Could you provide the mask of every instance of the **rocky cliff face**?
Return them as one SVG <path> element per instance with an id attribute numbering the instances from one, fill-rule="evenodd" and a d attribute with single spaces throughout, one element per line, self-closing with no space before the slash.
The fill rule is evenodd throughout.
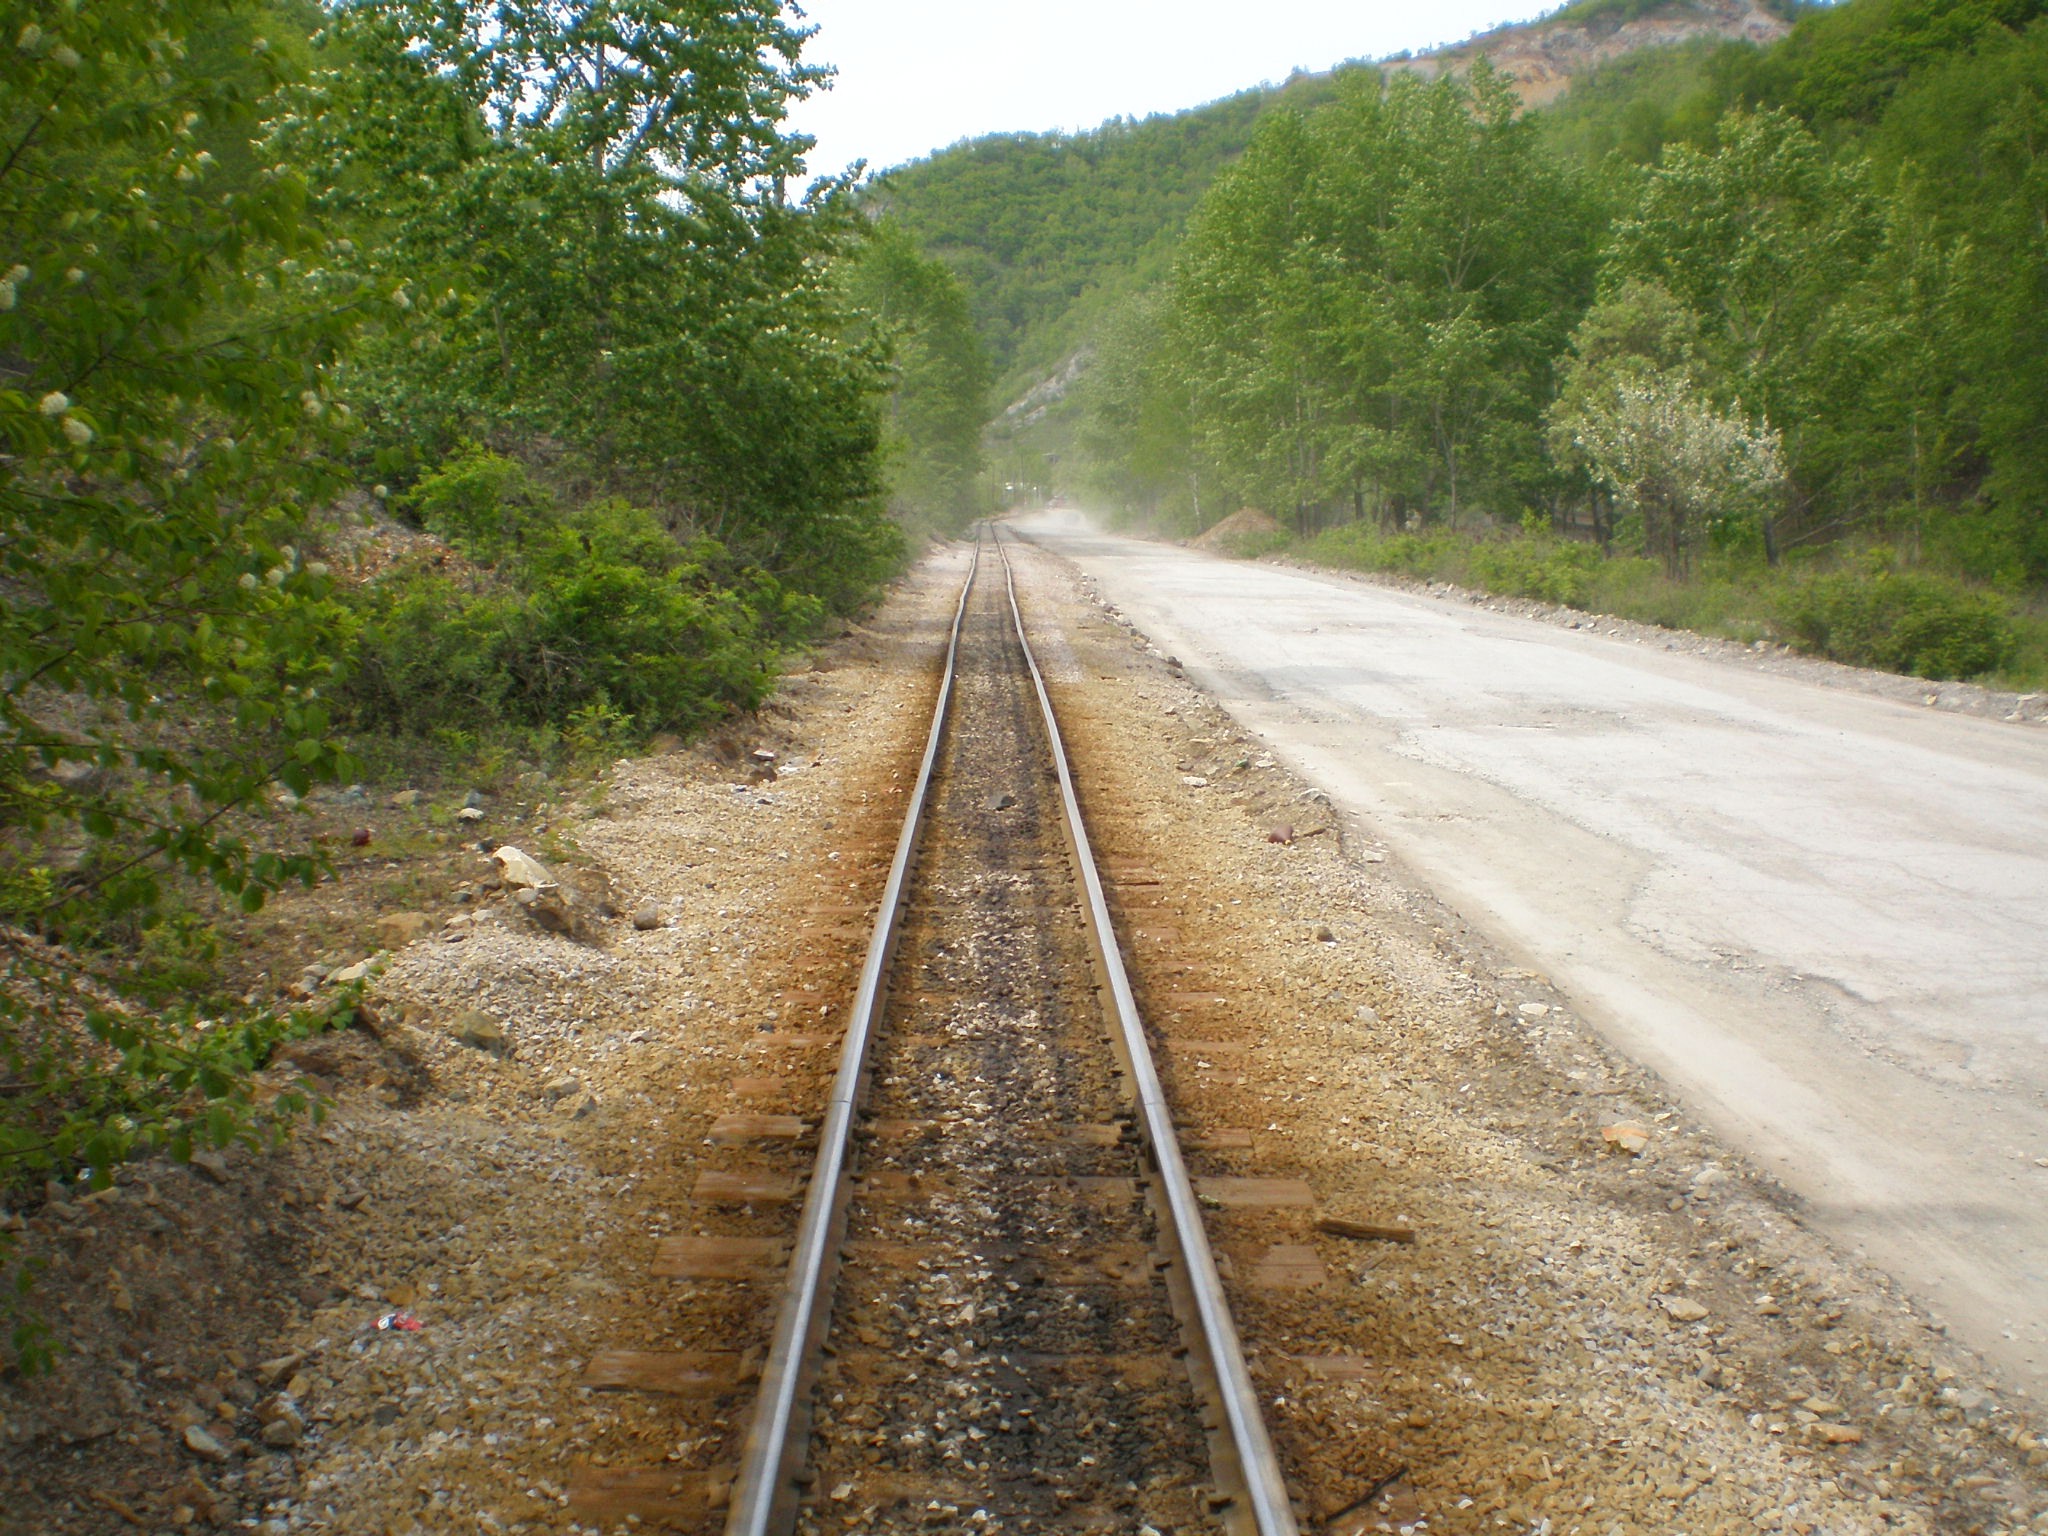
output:
<path id="1" fill-rule="evenodd" d="M 1573 77 L 1639 49 L 1676 44 L 1703 37 L 1766 44 L 1790 31 L 1789 23 L 1751 0 L 1678 0 L 1637 18 L 1600 17 L 1587 21 L 1560 20 L 1505 27 L 1431 54 L 1390 62 L 1385 67 L 1433 78 L 1446 71 L 1459 72 L 1483 56 L 1510 78 L 1526 107 L 1544 106 L 1564 93 Z"/>

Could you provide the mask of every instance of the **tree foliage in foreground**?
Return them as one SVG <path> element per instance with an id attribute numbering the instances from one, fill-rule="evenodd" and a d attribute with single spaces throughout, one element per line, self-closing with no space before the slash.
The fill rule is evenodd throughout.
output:
<path id="1" fill-rule="evenodd" d="M 787 103 L 821 78 L 799 58 L 806 34 L 774 0 L 631 0 L 564 8 L 364 0 L 326 14 L 278 0 L 14 0 L 0 40 L 0 1199 L 11 1203 L 44 1177 L 104 1179 L 124 1156 L 261 1134 L 302 1104 L 292 1093 L 258 1104 L 249 1077 L 279 1037 L 312 1022 L 167 1003 L 143 987 L 135 960 L 206 887 L 245 909 L 321 869 L 270 806 L 349 771 L 344 729 L 433 733 L 473 722 L 610 745 L 757 702 L 781 648 L 872 592 L 903 546 L 881 503 L 880 420 L 889 357 L 833 270 L 860 235 L 840 187 L 786 202 L 805 144 L 782 130 Z M 405 563 L 387 581 L 341 587 L 316 556 L 356 475 L 386 480 L 468 562 L 469 584 Z M 518 465 L 461 446 L 473 438 L 555 468 L 567 504 L 529 497 L 504 542 L 455 516 L 465 489 Z"/>
<path id="2" fill-rule="evenodd" d="M 346 662 L 349 627 L 321 569 L 294 545 L 311 507 L 338 483 L 328 451 L 347 418 L 333 370 L 360 318 L 385 300 L 306 213 L 307 187 L 289 168 L 258 152 L 235 175 L 207 145 L 260 140 L 263 104 L 277 80 L 256 6 L 111 0 L 98 5 L 15 7 L 0 61 L 0 617 L 0 1192 L 84 1165 L 99 1183 L 133 1151 L 248 1136 L 292 1101 L 256 1113 L 245 1076 L 285 1024 L 268 1019 L 235 1026 L 135 1004 L 111 984 L 97 946 L 128 943 L 152 919 L 167 872 L 200 878 L 251 910 L 282 883 L 314 874 L 306 852 L 264 845 L 234 813 L 274 782 L 299 791 L 346 768 L 325 697 Z M 233 71 L 193 67 L 226 52 L 244 61 Z M 33 1353 L 25 1321 L 14 1342 Z"/>
<path id="3" fill-rule="evenodd" d="M 708 533 L 840 607 L 858 601 L 893 560 L 897 546 L 880 513 L 875 398 L 885 386 L 884 356 L 860 338 L 830 272 L 857 237 L 842 188 L 829 184 L 794 206 L 781 195 L 804 146 L 779 128 L 787 102 L 819 77 L 797 61 L 803 37 L 774 3 L 645 2 L 520 10 L 501 28 L 498 8 L 392 0 L 345 10 L 329 41 L 339 65 L 313 88 L 300 112 L 306 154 L 324 160 L 335 216 L 375 232 L 381 264 L 423 308 L 423 323 L 364 353 L 359 389 L 378 403 L 369 426 L 395 471 L 426 464 L 464 438 L 546 439 L 573 449 L 602 483 L 659 508 L 689 534 Z"/>

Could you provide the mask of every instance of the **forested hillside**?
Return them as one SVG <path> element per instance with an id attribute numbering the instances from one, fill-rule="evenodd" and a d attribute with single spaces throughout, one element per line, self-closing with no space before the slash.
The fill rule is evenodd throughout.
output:
<path id="1" fill-rule="evenodd" d="M 1179 113 L 1115 120 L 1083 133 L 1014 133 L 967 141 L 882 174 L 862 193 L 865 203 L 887 214 L 965 279 L 976 323 L 1011 400 L 1093 335 L 1119 298 L 1167 274 L 1185 221 L 1210 183 L 1245 150 L 1258 123 L 1275 109 L 1303 113 L 1333 99 L 1354 63 L 1326 74 L 1302 74 Z M 1577 0 L 1540 27 L 1506 28 L 1441 55 L 1454 63 L 1477 50 L 1504 48 L 1533 59 L 1557 55 L 1581 67 L 1644 38 L 1739 32 L 1752 11 L 1774 20 L 1797 13 L 1791 0 L 1751 6 L 1723 0 L 1701 7 L 1661 0 Z M 1400 66 L 1433 73 L 1438 65 L 1427 57 Z"/>
<path id="2" fill-rule="evenodd" d="M 966 259 L 936 162 L 901 180 L 893 208 L 906 227 L 956 231 L 930 247 L 962 270 L 996 345 L 1028 358 L 1078 356 L 1062 400 L 1000 424 L 995 443 L 1015 478 L 1081 492 L 1166 527 L 1195 528 L 1251 503 L 1333 558 L 1448 574 L 1792 639 L 1829 655 L 1944 675 L 2044 666 L 2037 596 L 2048 577 L 2048 336 L 2040 145 L 2048 122 L 2048 24 L 2035 0 L 1851 0 L 1810 10 L 1776 43 L 1698 39 L 1609 60 L 1537 111 L 1473 47 L 1460 68 L 1345 70 L 1308 96 L 1262 102 L 1243 153 L 1219 171 L 1178 232 L 1161 233 L 1143 201 L 1099 266 L 1060 202 L 1046 220 L 1090 253 Z M 1039 292 L 1093 289 L 1096 299 L 1030 332 L 1020 268 Z M 1063 144 L 1005 148 L 1036 157 L 1035 185 L 1060 185 Z M 1594 4 L 1566 14 L 1634 20 L 1689 8 Z M 1528 527 L 1513 562 L 1468 553 Z"/>
<path id="3" fill-rule="evenodd" d="M 1246 146 L 1258 121 L 1276 105 L 1303 111 L 1330 95 L 1329 77 L 1299 76 L 1280 87 L 1247 91 L 1195 111 L 1113 122 L 1085 134 L 1003 134 L 972 141 L 883 174 L 863 197 L 962 276 L 975 322 L 996 367 L 1009 382 L 1055 363 L 1061 347 L 1085 335 L 1090 307 L 1071 314 L 1076 301 L 1102 290 L 1119 294 L 1167 274 L 1179 231 L 1207 186 Z"/>

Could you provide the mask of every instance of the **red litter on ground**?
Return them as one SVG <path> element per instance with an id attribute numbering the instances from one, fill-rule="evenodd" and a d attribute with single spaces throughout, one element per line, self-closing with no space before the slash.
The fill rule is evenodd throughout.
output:
<path id="1" fill-rule="evenodd" d="M 379 1331 L 396 1331 L 414 1332 L 422 1330 L 423 1324 L 419 1318 L 407 1311 L 396 1311 L 383 1315 L 377 1319 L 374 1326 Z"/>

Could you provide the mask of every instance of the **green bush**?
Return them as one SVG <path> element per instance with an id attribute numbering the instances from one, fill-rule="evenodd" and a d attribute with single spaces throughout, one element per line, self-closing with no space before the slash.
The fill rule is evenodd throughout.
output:
<path id="1" fill-rule="evenodd" d="M 1344 568 L 1379 571 L 1424 579 L 1460 580 L 1472 541 L 1447 534 L 1380 533 L 1364 523 L 1351 523 L 1321 533 L 1305 545 L 1302 552 L 1310 559 Z"/>
<path id="2" fill-rule="evenodd" d="M 757 705 L 772 683 L 780 645 L 816 625 L 822 605 L 755 570 L 734 567 L 713 539 L 678 540 L 652 513 L 613 498 L 562 514 L 517 464 L 470 450 L 421 483 L 407 502 L 465 558 L 461 565 L 422 558 L 396 568 L 355 595 L 363 624 L 345 697 L 356 727 L 422 736 L 453 730 L 487 735 L 509 724 L 609 747 L 664 731 L 688 731 L 724 713 Z"/>
<path id="3" fill-rule="evenodd" d="M 1671 578 L 1656 561 L 1631 556 L 1602 556 L 1596 548 L 1533 531 L 1506 538 L 1478 539 L 1448 532 L 1384 534 L 1356 522 L 1326 532 L 1300 546 L 1304 557 L 1328 565 L 1446 581 L 1491 593 L 1557 603 L 1667 628 L 1752 641 L 1774 633 L 1811 653 L 1848 663 L 1931 678 L 1966 678 L 1996 672 L 2017 687 L 2036 686 L 2048 651 L 2048 623 L 2016 616 L 2002 599 L 1933 572 L 1900 569 L 1892 551 L 1875 550 L 1859 565 L 1819 575 L 1788 575 L 1738 553 L 1707 555 L 1685 579 Z"/>
<path id="4" fill-rule="evenodd" d="M 1593 595 L 1604 562 L 1597 548 L 1555 538 L 1547 533 L 1525 533 L 1485 541 L 1448 531 L 1383 534 L 1362 523 L 1352 523 L 1327 531 L 1309 542 L 1302 551 L 1310 559 L 1343 567 L 1399 574 L 1422 580 L 1443 580 L 1500 594 L 1574 606 L 1584 606 Z"/>
<path id="5" fill-rule="evenodd" d="M 493 564 L 520 542 L 527 526 L 553 521 L 551 497 L 533 481 L 523 465 L 469 444 L 395 503 L 399 511 L 416 519 L 426 530 L 463 549 L 472 559 Z"/>
<path id="6" fill-rule="evenodd" d="M 1881 552 L 1865 568 L 1840 570 L 1804 580 L 1784 596 L 1779 616 L 1782 627 L 1803 649 L 1840 661 L 1935 679 L 1964 678 L 1991 672 L 2006 663 L 2014 653 L 2015 635 L 2008 609 L 1999 599 L 1930 573 L 1895 569 Z"/>
<path id="7" fill-rule="evenodd" d="M 1494 592 L 1576 607 L 1585 607 L 1592 593 L 1602 560 L 1599 550 L 1593 545 L 1566 542 L 1550 536 L 1526 536 L 1479 544 L 1471 553 L 1471 571 L 1479 584 Z"/>
<path id="8" fill-rule="evenodd" d="M 1254 560 L 1286 550 L 1294 543 L 1293 536 L 1283 529 L 1274 528 L 1265 530 L 1247 530 L 1220 537 L 1216 546 L 1221 553 L 1237 559 Z"/>

